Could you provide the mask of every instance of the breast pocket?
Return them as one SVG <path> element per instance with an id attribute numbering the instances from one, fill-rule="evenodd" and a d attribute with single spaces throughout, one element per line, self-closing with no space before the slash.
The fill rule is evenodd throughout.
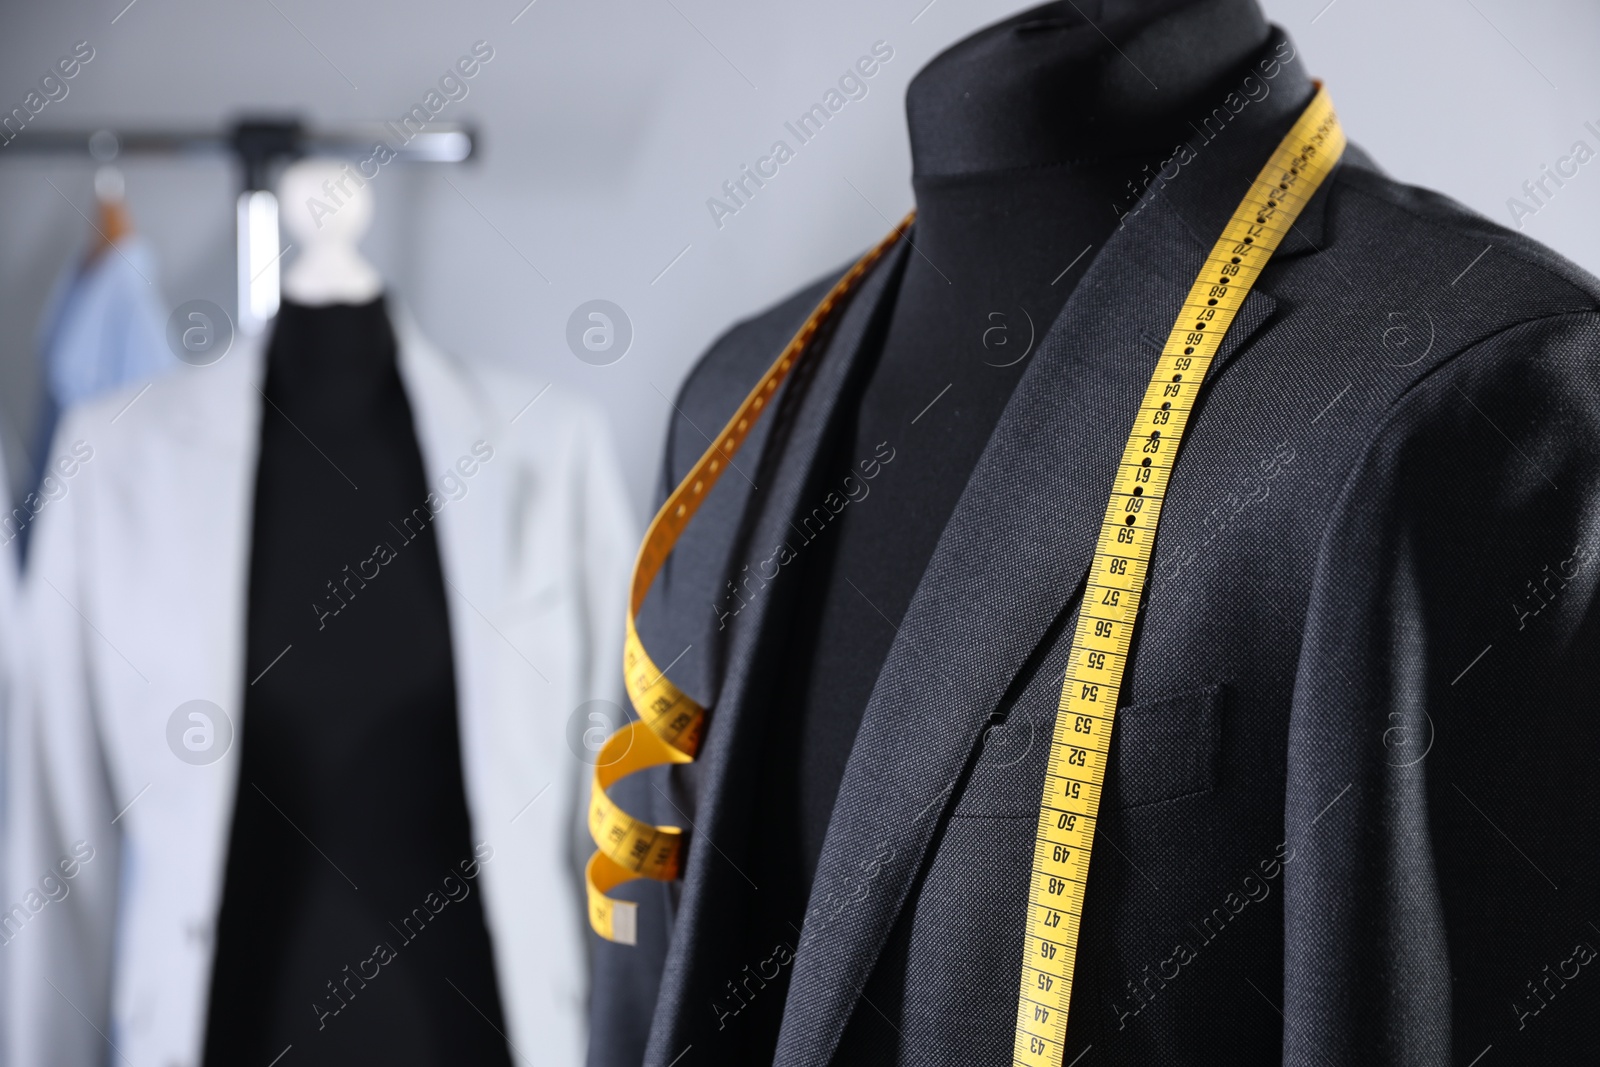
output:
<path id="1" fill-rule="evenodd" d="M 1023 949 L 1027 886 L 1037 817 L 1051 744 L 1053 700 L 1036 720 L 1016 712 L 986 732 L 960 795 L 885 949 L 865 995 L 880 1012 L 856 1012 L 842 1048 L 858 1050 L 839 1061 L 908 1065 L 928 1062 L 928 1049 L 939 1050 L 938 1062 L 988 1065 L 1010 1064 L 1018 969 Z M 1186 832 L 1198 813 L 1190 804 L 1217 789 L 1225 687 L 1215 685 L 1164 696 L 1121 710 L 1116 717 L 1102 813 L 1149 807 L 1151 819 Z M 1126 836 L 1118 847 L 1147 871 L 1160 869 Z M 1110 938 L 1109 924 L 1101 920 L 1086 936 Z M 1125 873 L 1115 864 L 1099 864 L 1115 878 Z M 1142 893 L 1142 885 L 1117 884 L 1119 891 Z M 1093 959 L 1107 954 L 1104 944 L 1089 949 Z M 900 1019 L 892 1025 L 879 1021 L 884 1012 Z M 1093 1034 L 1098 1021 L 1077 1024 Z M 1170 814 L 1152 806 L 1172 802 Z"/>
<path id="2" fill-rule="evenodd" d="M 1115 719 L 1109 764 L 1101 807 L 1112 810 L 1129 809 L 1209 792 L 1217 788 L 1226 687 L 1220 683 L 1157 697 L 1119 710 Z M 1033 818 L 1037 813 L 1049 757 L 1053 719 L 1023 715 L 1016 708 L 1006 722 L 992 724 L 985 733 L 966 785 L 952 813 L 953 818 Z"/>

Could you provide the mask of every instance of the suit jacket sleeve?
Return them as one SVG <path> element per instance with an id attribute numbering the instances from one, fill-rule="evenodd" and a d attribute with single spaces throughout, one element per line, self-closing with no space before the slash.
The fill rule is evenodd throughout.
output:
<path id="1" fill-rule="evenodd" d="M 669 886 L 639 880 L 614 892 L 620 897 L 639 902 L 638 945 L 626 946 L 608 943 L 585 928 L 591 951 L 593 983 L 590 1001 L 590 1027 L 587 1063 L 590 1067 L 631 1067 L 642 1062 L 659 989 L 672 921 Z M 666 785 L 660 771 L 647 771 L 620 781 L 612 790 L 613 797 L 629 811 L 657 822 L 681 822 L 661 814 L 652 785 Z M 677 482 L 674 472 L 678 415 L 669 417 L 662 461 L 647 520 L 653 516 Z M 615 654 L 602 665 L 620 682 L 622 637 L 620 627 L 608 649 Z M 623 590 L 631 570 L 636 543 L 629 547 Z M 584 838 L 591 853 L 594 847 L 585 827 Z M 626 611 L 626 591 L 621 608 Z M 681 391 L 675 405 L 681 405 Z"/>
<path id="2" fill-rule="evenodd" d="M 1599 750 L 1600 614 L 1600 315 L 1583 311 L 1516 324 L 1444 361 L 1399 398 L 1348 479 L 1318 554 L 1292 711 L 1288 757 L 1284 1064 L 1437 1067 L 1470 1062 L 1492 1044 L 1496 1063 L 1593 1062 L 1600 1040 L 1593 1022 L 1600 1002 L 1600 893 L 1600 802 L 1591 763 Z"/>
<path id="3" fill-rule="evenodd" d="M 79 543 L 93 515 L 93 464 L 79 474 L 70 493 L 41 511 L 33 538 L 25 600 L 27 667 L 13 716 L 8 775 L 9 868 L 0 927 L 9 974 L 4 1030 L 10 1064 L 84 1064 L 104 1062 L 112 1055 L 102 1034 L 111 1034 L 110 985 L 118 886 L 120 836 L 95 713 L 91 666 L 101 655 L 116 657 L 92 628 L 94 604 L 86 603 L 78 579 Z M 51 456 L 69 454 L 75 426 L 70 418 L 59 430 Z M 111 669 L 132 670 L 118 659 Z"/>

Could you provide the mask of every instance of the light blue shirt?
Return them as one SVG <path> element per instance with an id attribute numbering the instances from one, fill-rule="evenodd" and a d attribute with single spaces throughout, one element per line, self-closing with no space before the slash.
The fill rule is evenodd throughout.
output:
<path id="1" fill-rule="evenodd" d="M 11 510 L 0 540 L 15 540 L 18 558 L 24 561 L 33 522 L 48 500 L 39 490 L 51 459 L 55 426 L 62 410 L 122 386 L 155 377 L 180 365 L 166 343 L 164 320 L 166 313 L 156 279 L 155 260 L 147 245 L 134 235 L 103 251 L 87 266 L 76 256 L 57 277 L 41 320 L 36 341 L 46 387 L 36 433 L 29 483 Z"/>
<path id="2" fill-rule="evenodd" d="M 156 281 L 155 261 L 148 247 L 139 237 L 131 237 L 104 251 L 85 269 L 78 260 L 68 265 L 55 284 L 37 337 L 50 395 L 61 409 L 126 384 L 149 378 L 178 366 L 178 361 L 166 345 L 164 321 L 166 315 Z"/>

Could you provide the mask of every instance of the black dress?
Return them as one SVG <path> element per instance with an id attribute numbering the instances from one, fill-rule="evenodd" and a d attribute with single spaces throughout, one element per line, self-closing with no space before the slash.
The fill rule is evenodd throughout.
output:
<path id="1" fill-rule="evenodd" d="M 509 1064 L 490 937 L 484 919 L 461 767 L 452 654 L 443 580 L 432 522 L 425 522 L 426 477 L 398 367 L 396 340 L 382 299 L 360 306 L 282 306 L 268 350 L 248 596 L 247 681 L 240 772 L 216 947 L 205 1055 L 210 1065 L 268 1064 L 293 1046 L 281 1064 Z"/>

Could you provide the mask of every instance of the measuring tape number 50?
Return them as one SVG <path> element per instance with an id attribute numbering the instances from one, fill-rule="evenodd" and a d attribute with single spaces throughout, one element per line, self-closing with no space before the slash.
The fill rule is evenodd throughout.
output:
<path id="1" fill-rule="evenodd" d="M 1129 433 L 1103 519 L 1076 624 L 1055 723 L 1035 835 L 1013 1045 L 1013 1063 L 1027 1067 L 1061 1067 L 1083 901 L 1117 703 L 1173 465 L 1200 388 L 1220 344 L 1256 279 L 1343 151 L 1345 139 L 1326 90 L 1319 84 L 1313 99 L 1263 167 L 1210 252 L 1173 325 Z"/>

